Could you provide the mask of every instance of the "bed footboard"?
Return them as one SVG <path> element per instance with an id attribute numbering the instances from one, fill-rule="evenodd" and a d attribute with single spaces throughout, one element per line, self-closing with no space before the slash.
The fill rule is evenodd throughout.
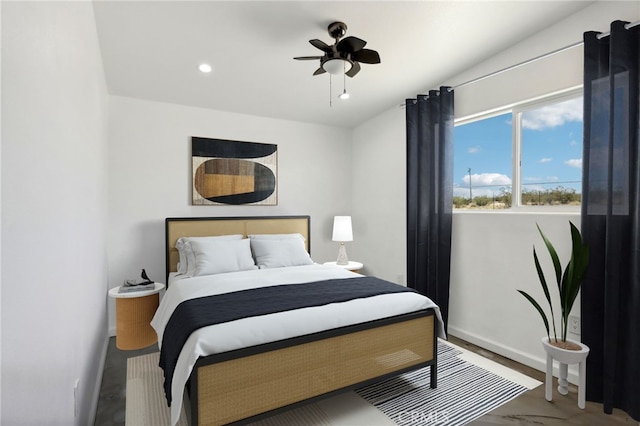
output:
<path id="1" fill-rule="evenodd" d="M 190 379 L 191 423 L 201 425 L 214 425 L 249 422 L 285 409 L 342 391 L 350 389 L 407 371 L 431 365 L 431 386 L 436 387 L 436 318 L 432 309 L 315 334 L 203 358 L 198 361 Z"/>

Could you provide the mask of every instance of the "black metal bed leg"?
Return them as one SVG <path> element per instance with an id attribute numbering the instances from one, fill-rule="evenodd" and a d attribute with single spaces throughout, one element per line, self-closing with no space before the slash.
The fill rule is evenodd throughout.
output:
<path id="1" fill-rule="evenodd" d="M 430 366 L 430 387 L 433 389 L 437 388 L 437 364 L 434 364 Z"/>

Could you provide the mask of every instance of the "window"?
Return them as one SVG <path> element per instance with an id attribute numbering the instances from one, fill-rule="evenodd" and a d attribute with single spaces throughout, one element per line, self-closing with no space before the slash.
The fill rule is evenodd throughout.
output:
<path id="1" fill-rule="evenodd" d="M 454 158 L 454 208 L 501 208 L 511 207 L 512 167 L 512 142 L 511 113 L 507 113 L 456 126 L 454 132 L 455 147 Z"/>
<path id="2" fill-rule="evenodd" d="M 581 198 L 582 136 L 582 95 L 573 91 L 572 94 L 524 104 L 470 121 L 462 121 L 455 126 L 454 191 L 454 209 L 502 209 L 514 207 L 547 206 L 579 206 Z"/>

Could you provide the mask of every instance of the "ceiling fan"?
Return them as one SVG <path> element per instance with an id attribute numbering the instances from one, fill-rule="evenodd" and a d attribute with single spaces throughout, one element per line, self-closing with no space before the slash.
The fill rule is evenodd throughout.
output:
<path id="1" fill-rule="evenodd" d="M 354 76 L 361 70 L 360 63 L 371 64 L 375 64 L 380 63 L 380 57 L 377 51 L 369 49 L 363 49 L 367 42 L 356 37 L 350 36 L 340 40 L 346 33 L 347 27 L 345 23 L 341 22 L 333 22 L 328 27 L 328 33 L 335 40 L 334 44 L 330 46 L 318 39 L 313 39 L 308 42 L 325 53 L 321 56 L 313 56 L 295 57 L 296 60 L 320 60 L 320 66 L 312 75 L 318 75 L 327 72 L 331 74 L 337 74 L 344 73 L 350 77 Z"/>

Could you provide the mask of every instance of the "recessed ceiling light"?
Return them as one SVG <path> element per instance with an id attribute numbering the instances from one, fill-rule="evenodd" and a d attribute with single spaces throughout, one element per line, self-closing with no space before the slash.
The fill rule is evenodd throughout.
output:
<path id="1" fill-rule="evenodd" d="M 212 71 L 212 67 L 209 64 L 203 63 L 199 65 L 199 70 L 204 73 L 209 73 Z"/>

